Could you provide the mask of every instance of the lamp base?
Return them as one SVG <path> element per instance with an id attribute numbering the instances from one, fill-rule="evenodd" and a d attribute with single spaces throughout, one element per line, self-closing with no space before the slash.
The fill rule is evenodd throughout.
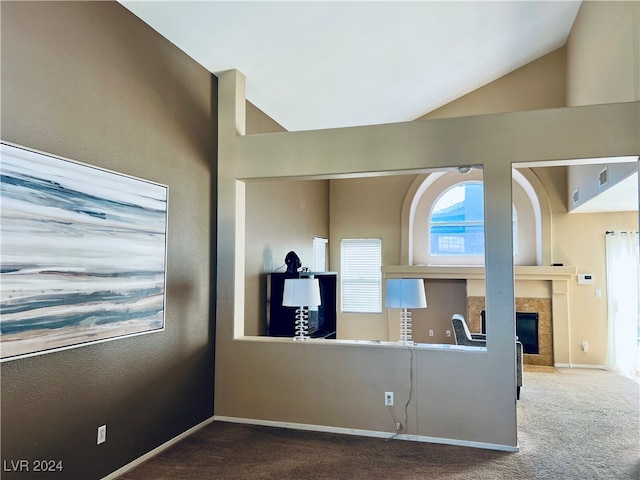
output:
<path id="1" fill-rule="evenodd" d="M 408 346 L 412 346 L 416 344 L 412 340 L 411 312 L 408 311 L 407 308 L 402 308 L 400 318 L 400 335 L 398 345 Z"/>
<path id="2" fill-rule="evenodd" d="M 296 316 L 293 341 L 306 341 L 310 339 L 308 329 L 308 314 L 306 308 L 302 307 L 296 310 Z"/>

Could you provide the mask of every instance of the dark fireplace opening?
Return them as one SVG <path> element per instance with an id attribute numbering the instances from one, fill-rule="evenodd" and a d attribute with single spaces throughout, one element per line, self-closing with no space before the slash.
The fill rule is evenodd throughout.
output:
<path id="1" fill-rule="evenodd" d="M 526 354 L 539 354 L 538 321 L 539 316 L 537 312 L 516 312 L 516 335 L 523 346 L 523 352 Z M 482 333 L 486 333 L 485 310 L 481 311 L 481 323 Z"/>

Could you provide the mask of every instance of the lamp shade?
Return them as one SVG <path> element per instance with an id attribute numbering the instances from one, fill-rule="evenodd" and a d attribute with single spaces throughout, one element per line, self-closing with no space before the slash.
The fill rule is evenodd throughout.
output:
<path id="1" fill-rule="evenodd" d="M 282 305 L 285 306 L 297 307 L 306 306 L 319 306 L 321 303 L 319 283 L 319 280 L 314 278 L 293 278 L 291 279 L 285 279 Z"/>
<path id="2" fill-rule="evenodd" d="M 386 279 L 386 289 L 385 306 L 389 308 L 427 308 L 427 303 L 423 279 Z"/>

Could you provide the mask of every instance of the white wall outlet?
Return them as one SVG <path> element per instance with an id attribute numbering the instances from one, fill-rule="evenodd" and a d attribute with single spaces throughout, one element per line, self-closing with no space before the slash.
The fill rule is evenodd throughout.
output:
<path id="1" fill-rule="evenodd" d="M 106 425 L 103 425 L 98 427 L 97 434 L 97 443 L 98 445 L 103 443 L 106 442 Z"/>
<path id="2" fill-rule="evenodd" d="M 434 336 L 434 331 L 433 329 L 429 329 L 429 335 L 430 337 Z"/>
<path id="3" fill-rule="evenodd" d="M 587 352 L 589 348 L 589 345 L 587 341 L 583 341 L 585 342 L 582 342 L 582 350 L 585 352 Z"/>
<path id="4" fill-rule="evenodd" d="M 446 330 L 445 333 L 446 337 L 451 337 L 451 330 Z"/>
<path id="5" fill-rule="evenodd" d="M 393 406 L 394 404 L 394 396 L 393 392 L 385 392 L 384 401 L 385 406 Z"/>

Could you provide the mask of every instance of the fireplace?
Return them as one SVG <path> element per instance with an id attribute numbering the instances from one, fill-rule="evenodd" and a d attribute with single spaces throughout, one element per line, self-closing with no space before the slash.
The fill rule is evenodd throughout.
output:
<path id="1" fill-rule="evenodd" d="M 523 354 L 534 354 L 536 355 L 540 353 L 539 346 L 539 328 L 538 324 L 539 316 L 537 312 L 516 312 L 516 335 L 523 346 Z M 485 311 L 481 310 L 481 329 L 482 333 L 486 333 Z"/>
<path id="2" fill-rule="evenodd" d="M 551 298 L 526 297 L 515 297 L 515 311 L 524 319 L 518 322 L 520 326 L 516 333 L 523 344 L 523 364 L 546 366 L 554 366 L 553 339 L 552 303 Z M 468 296 L 467 301 L 468 326 L 471 332 L 478 332 L 485 331 L 482 320 L 485 307 L 485 298 L 480 296 Z M 527 320 L 525 314 L 531 314 L 537 315 L 537 321 Z M 537 327 L 537 335 L 530 332 Z M 529 342 L 528 336 L 533 336 L 533 342 Z M 534 344 L 537 338 L 537 352 Z"/>

